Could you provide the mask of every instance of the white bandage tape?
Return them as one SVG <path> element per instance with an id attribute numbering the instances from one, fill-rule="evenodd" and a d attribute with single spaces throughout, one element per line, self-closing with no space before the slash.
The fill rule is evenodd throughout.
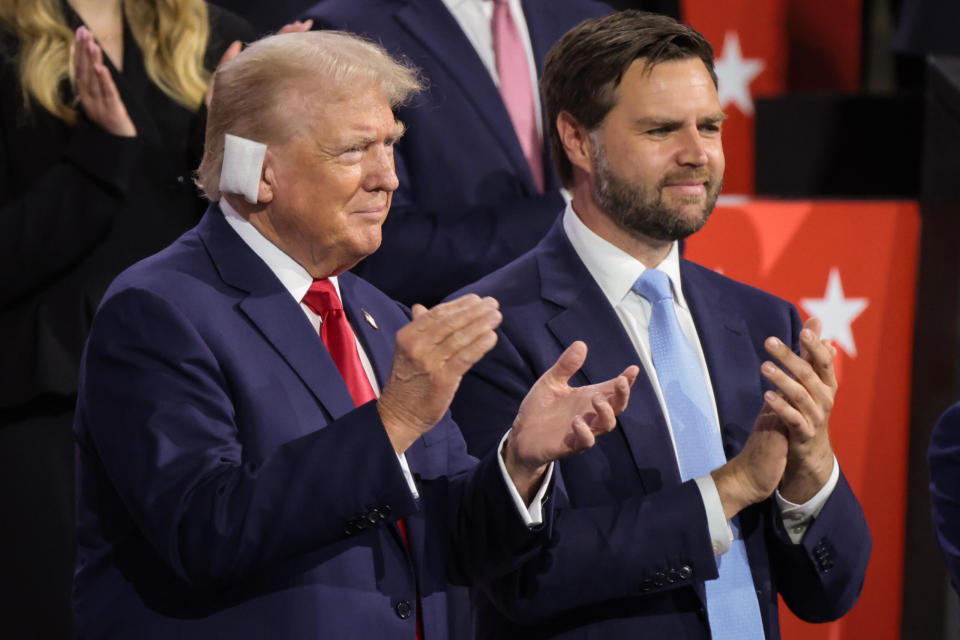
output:
<path id="1" fill-rule="evenodd" d="M 242 195 L 249 203 L 256 204 L 258 200 L 259 185 L 266 148 L 265 144 L 256 142 L 237 136 L 226 134 L 225 138 L 223 159 L 220 180 L 220 191 L 224 193 L 233 193 Z"/>

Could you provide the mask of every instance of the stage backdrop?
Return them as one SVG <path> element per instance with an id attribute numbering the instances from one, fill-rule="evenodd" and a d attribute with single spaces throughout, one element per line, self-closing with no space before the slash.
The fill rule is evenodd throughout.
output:
<path id="1" fill-rule="evenodd" d="M 853 90 L 859 89 L 862 0 L 831 0 L 827 9 L 823 3 L 802 0 L 680 0 L 681 19 L 702 33 L 714 47 L 721 105 L 728 118 L 725 122 L 723 136 L 727 163 L 725 193 L 754 194 L 754 99 L 798 91 Z"/>
<path id="2" fill-rule="evenodd" d="M 873 539 L 873 552 L 861 598 L 853 610 L 839 622 L 823 625 L 803 624 L 781 605 L 783 640 L 894 640 L 899 639 L 906 494 L 911 355 L 920 210 L 915 202 L 839 202 L 771 201 L 723 199 L 704 229 L 689 240 L 685 256 L 691 260 L 790 300 L 805 319 L 814 314 L 823 321 L 823 335 L 838 348 L 837 365 L 840 386 L 830 424 L 832 441 L 842 468 L 865 509 Z"/>

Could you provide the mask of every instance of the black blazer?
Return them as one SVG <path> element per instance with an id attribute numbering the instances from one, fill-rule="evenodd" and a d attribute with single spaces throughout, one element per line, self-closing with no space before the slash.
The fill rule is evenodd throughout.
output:
<path id="1" fill-rule="evenodd" d="M 194 112 L 176 103 L 148 79 L 139 47 L 126 28 L 122 73 L 105 59 L 138 132 L 136 139 L 116 138 L 83 118 L 72 128 L 35 104 L 25 109 L 16 66 L 18 43 L 13 35 L 0 29 L 0 333 L 4 354 L 0 361 L 0 411 L 14 409 L 40 397 L 73 399 L 81 351 L 96 307 L 108 284 L 124 268 L 166 246 L 198 221 L 205 208 L 191 179 L 202 153 L 206 109 Z M 254 32 L 246 22 L 219 8 L 208 7 L 211 32 L 205 63 L 212 70 L 232 40 L 253 40 Z M 79 27 L 81 19 L 63 2 L 70 23 Z"/>

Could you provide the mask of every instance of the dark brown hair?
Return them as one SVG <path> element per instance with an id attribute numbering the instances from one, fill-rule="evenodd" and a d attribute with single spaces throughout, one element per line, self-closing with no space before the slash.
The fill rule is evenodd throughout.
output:
<path id="1" fill-rule="evenodd" d="M 699 32 L 666 16 L 634 10 L 628 10 L 584 21 L 567 33 L 551 49 L 546 57 L 545 68 L 540 84 L 545 100 L 553 158 L 562 181 L 568 188 L 572 184 L 573 170 L 556 129 L 556 119 L 561 112 L 567 112 L 591 132 L 599 125 L 616 103 L 616 90 L 626 70 L 637 58 L 645 59 L 648 70 L 659 63 L 696 57 L 702 59 L 716 86 L 713 48 Z"/>

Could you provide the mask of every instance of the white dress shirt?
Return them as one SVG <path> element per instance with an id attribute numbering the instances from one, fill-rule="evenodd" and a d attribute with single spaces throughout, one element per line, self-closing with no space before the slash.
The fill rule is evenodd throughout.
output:
<path id="1" fill-rule="evenodd" d="M 301 265 L 266 238 L 246 219 L 241 216 L 223 197 L 218 203 L 227 222 L 239 236 L 270 269 L 298 303 L 318 335 L 322 321 L 320 316 L 302 302 L 314 279 Z M 525 505 L 516 487 L 510 478 L 501 454 L 498 458 L 501 472 L 522 520 L 529 526 L 542 524 L 542 503 L 552 476 L 553 464 L 549 466 L 538 492 L 529 506 Z M 355 342 L 363 368 L 376 396 L 380 395 L 380 389 L 369 358 L 362 344 L 355 336 Z M 398 457 L 404 477 L 414 499 L 419 499 L 419 492 L 404 454 L 399 452 Z M 338 280 L 336 276 L 330 277 L 339 298 L 340 294 Z M 506 434 L 500 444 L 501 452 L 506 439 Z"/>
<path id="2" fill-rule="evenodd" d="M 676 451 L 673 429 L 651 355 L 649 340 L 649 327 L 652 308 L 650 301 L 632 291 L 633 285 L 646 268 L 641 262 L 594 233 L 582 222 L 568 202 L 563 219 L 564 230 L 574 249 L 615 311 L 636 350 L 645 372 L 652 384 Z M 679 244 L 675 242 L 668 255 L 656 268 L 668 274 L 674 295 L 674 305 L 681 328 L 698 358 L 707 387 L 713 411 L 710 417 L 718 432 L 720 427 L 710 376 L 694 322 L 681 287 Z M 785 500 L 776 491 L 776 497 L 787 532 L 794 544 L 799 542 L 813 518 L 818 515 L 839 479 L 839 468 L 835 459 L 833 469 L 828 481 L 812 499 L 802 505 L 797 505 Z M 723 507 L 712 476 L 708 474 L 695 479 L 703 500 L 715 553 L 719 555 L 729 550 L 733 535 L 724 516 Z"/>
<path id="3" fill-rule="evenodd" d="M 491 27 L 493 12 L 493 0 L 442 0 L 457 22 L 491 76 L 495 84 L 499 87 L 499 76 L 496 64 Z M 509 7 L 523 43 L 533 91 L 535 117 L 538 134 L 543 140 L 543 127 L 537 70 L 528 29 L 520 0 L 509 0 Z"/>

